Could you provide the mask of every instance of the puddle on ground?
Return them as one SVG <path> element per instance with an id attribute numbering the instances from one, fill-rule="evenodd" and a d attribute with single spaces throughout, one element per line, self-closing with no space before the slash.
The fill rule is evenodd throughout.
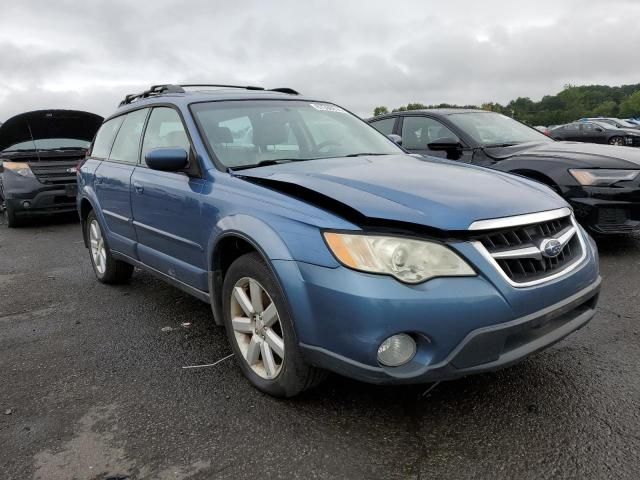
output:
<path id="1" fill-rule="evenodd" d="M 210 468 L 210 462 L 199 461 L 187 466 L 170 467 L 152 474 L 150 468 L 136 464 L 118 443 L 112 432 L 117 430 L 116 406 L 110 405 L 92 409 L 77 422 L 74 437 L 57 448 L 43 451 L 35 455 L 34 460 L 36 470 L 33 479 L 38 480 L 133 480 L 149 478 L 161 480 L 187 480 L 190 476 Z"/>

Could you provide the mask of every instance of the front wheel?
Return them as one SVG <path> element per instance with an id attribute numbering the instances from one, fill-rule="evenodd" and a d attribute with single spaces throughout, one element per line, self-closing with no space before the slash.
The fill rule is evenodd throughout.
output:
<path id="1" fill-rule="evenodd" d="M 20 221 L 17 217 L 13 209 L 8 202 L 5 202 L 5 207 L 4 211 L 5 221 L 9 228 L 15 228 L 20 226 Z"/>
<path id="2" fill-rule="evenodd" d="M 609 144 L 612 145 L 620 146 L 624 146 L 624 139 L 621 137 L 616 136 L 614 137 L 613 137 L 609 140 Z"/>
<path id="3" fill-rule="evenodd" d="M 275 397 L 292 397 L 317 384 L 324 378 L 325 373 L 305 363 L 299 350 L 293 323 L 280 287 L 272 272 L 261 257 L 256 252 L 243 255 L 233 262 L 225 277 L 223 287 L 223 298 L 224 320 L 227 334 L 238 364 L 246 377 L 257 388 Z"/>
<path id="4" fill-rule="evenodd" d="M 85 234 L 89 244 L 90 256 L 93 269 L 96 276 L 99 281 L 106 284 L 120 284 L 128 282 L 133 273 L 134 267 L 127 263 L 113 258 L 100 225 L 93 211 L 91 211 L 87 217 Z"/>

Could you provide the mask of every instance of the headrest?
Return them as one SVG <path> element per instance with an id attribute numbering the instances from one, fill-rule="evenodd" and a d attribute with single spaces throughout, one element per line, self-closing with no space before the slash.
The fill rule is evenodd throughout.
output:
<path id="1" fill-rule="evenodd" d="M 225 143 L 233 143 L 233 137 L 231 131 L 228 127 L 224 127 L 214 126 L 211 134 L 211 138 L 214 144 Z"/>
<path id="2" fill-rule="evenodd" d="M 253 129 L 253 144 L 261 146 L 281 144 L 286 142 L 289 134 L 285 118 L 279 115 L 267 115 L 254 122 Z"/>

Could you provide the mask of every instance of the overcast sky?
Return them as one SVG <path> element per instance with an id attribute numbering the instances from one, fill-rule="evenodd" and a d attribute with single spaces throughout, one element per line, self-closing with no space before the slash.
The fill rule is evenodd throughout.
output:
<path id="1" fill-rule="evenodd" d="M 124 95 L 158 83 L 201 82 L 255 84 L 270 87 L 288 86 L 315 97 L 332 100 L 361 115 L 370 115 L 375 105 L 399 106 L 409 102 L 475 104 L 491 101 L 505 102 L 520 95 L 536 100 L 548 93 L 557 93 L 566 84 L 620 84 L 640 82 L 640 0 L 492 1 L 488 0 L 410 1 L 278 1 L 212 0 L 184 1 L 0 0 L 0 122 L 19 112 L 44 108 L 77 108 L 105 115 L 112 113 Z"/>

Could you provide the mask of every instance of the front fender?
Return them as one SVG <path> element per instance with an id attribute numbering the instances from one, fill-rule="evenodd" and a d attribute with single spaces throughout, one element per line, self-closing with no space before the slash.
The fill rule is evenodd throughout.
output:
<path id="1" fill-rule="evenodd" d="M 216 246 L 220 240 L 229 235 L 238 235 L 254 245 L 263 255 L 268 260 L 295 260 L 333 268 L 339 265 L 324 243 L 320 229 L 311 225 L 276 215 L 270 215 L 264 219 L 244 214 L 233 214 L 220 219 L 216 224 L 208 243 L 208 264 L 213 266 L 213 257 Z"/>
<path id="2" fill-rule="evenodd" d="M 106 228 L 107 228 L 105 219 L 100 208 L 98 208 L 99 203 L 95 192 L 92 187 L 85 185 L 80 190 L 76 200 L 77 209 L 80 221 L 84 243 L 86 248 L 89 247 L 85 232 L 85 216 L 82 215 L 82 205 L 84 201 L 88 201 L 104 233 L 107 232 Z"/>
<path id="3" fill-rule="evenodd" d="M 313 259 L 313 263 L 334 268 L 338 266 L 337 262 L 325 246 L 320 230 L 313 226 L 274 215 L 269 216 L 268 221 L 245 214 L 234 214 L 222 218 L 215 224 L 211 237 L 208 242 L 207 250 L 209 270 L 209 288 L 214 318 L 217 324 L 222 324 L 221 300 L 219 294 L 222 283 L 222 279 L 215 257 L 219 243 L 230 236 L 240 237 L 252 245 L 264 258 L 282 286 L 282 280 L 273 265 L 277 261 L 288 263 L 302 258 Z"/>

